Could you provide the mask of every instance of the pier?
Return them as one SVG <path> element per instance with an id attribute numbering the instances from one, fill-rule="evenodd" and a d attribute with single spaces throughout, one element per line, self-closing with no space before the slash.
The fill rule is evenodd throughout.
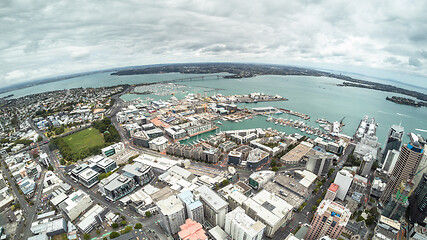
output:
<path id="1" fill-rule="evenodd" d="M 277 108 L 284 113 L 295 116 L 302 118 L 305 120 L 311 119 L 310 118 L 310 116 L 309 115 L 297 112 L 295 112 L 291 110 L 281 108 Z"/>

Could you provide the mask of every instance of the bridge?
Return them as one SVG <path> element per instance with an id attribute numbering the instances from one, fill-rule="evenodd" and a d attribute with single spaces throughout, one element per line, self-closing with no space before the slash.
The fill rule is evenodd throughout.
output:
<path id="1" fill-rule="evenodd" d="M 206 79 L 204 78 L 210 78 L 210 77 L 218 79 L 220 79 L 224 77 L 220 75 L 206 75 L 204 76 L 198 76 L 185 78 L 175 79 L 162 81 L 156 82 L 159 83 L 173 83 L 180 82 L 197 81 L 202 81 Z"/>

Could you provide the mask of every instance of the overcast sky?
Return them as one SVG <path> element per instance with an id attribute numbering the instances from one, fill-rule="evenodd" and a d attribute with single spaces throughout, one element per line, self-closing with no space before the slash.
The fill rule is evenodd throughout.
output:
<path id="1" fill-rule="evenodd" d="M 161 1 L 123 0 L 117 1 L 99 0 L 0 0 L 0 82 L 2 86 L 44 77 L 122 66 L 179 62 L 232 61 L 257 62 L 314 66 L 352 66 L 356 70 L 363 67 L 427 75 L 427 0 L 401 1 L 383 1 L 361 0 L 357 1 L 323 0 L 231 1 L 189 1 L 181 0 Z"/>

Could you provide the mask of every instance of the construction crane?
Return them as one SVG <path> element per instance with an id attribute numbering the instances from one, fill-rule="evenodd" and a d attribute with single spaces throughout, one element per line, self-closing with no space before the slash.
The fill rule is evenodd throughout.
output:
<path id="1" fill-rule="evenodd" d="M 340 124 L 343 125 L 343 120 L 346 118 L 344 117 L 340 120 Z"/>

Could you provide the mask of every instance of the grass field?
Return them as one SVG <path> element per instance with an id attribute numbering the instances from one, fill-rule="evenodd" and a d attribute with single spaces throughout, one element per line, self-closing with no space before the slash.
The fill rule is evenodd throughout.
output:
<path id="1" fill-rule="evenodd" d="M 97 129 L 93 128 L 89 128 L 70 135 L 63 138 L 64 140 L 71 149 L 73 153 L 78 153 L 85 149 L 88 149 L 92 147 L 99 146 L 104 144 L 104 138 L 103 136 Z"/>

